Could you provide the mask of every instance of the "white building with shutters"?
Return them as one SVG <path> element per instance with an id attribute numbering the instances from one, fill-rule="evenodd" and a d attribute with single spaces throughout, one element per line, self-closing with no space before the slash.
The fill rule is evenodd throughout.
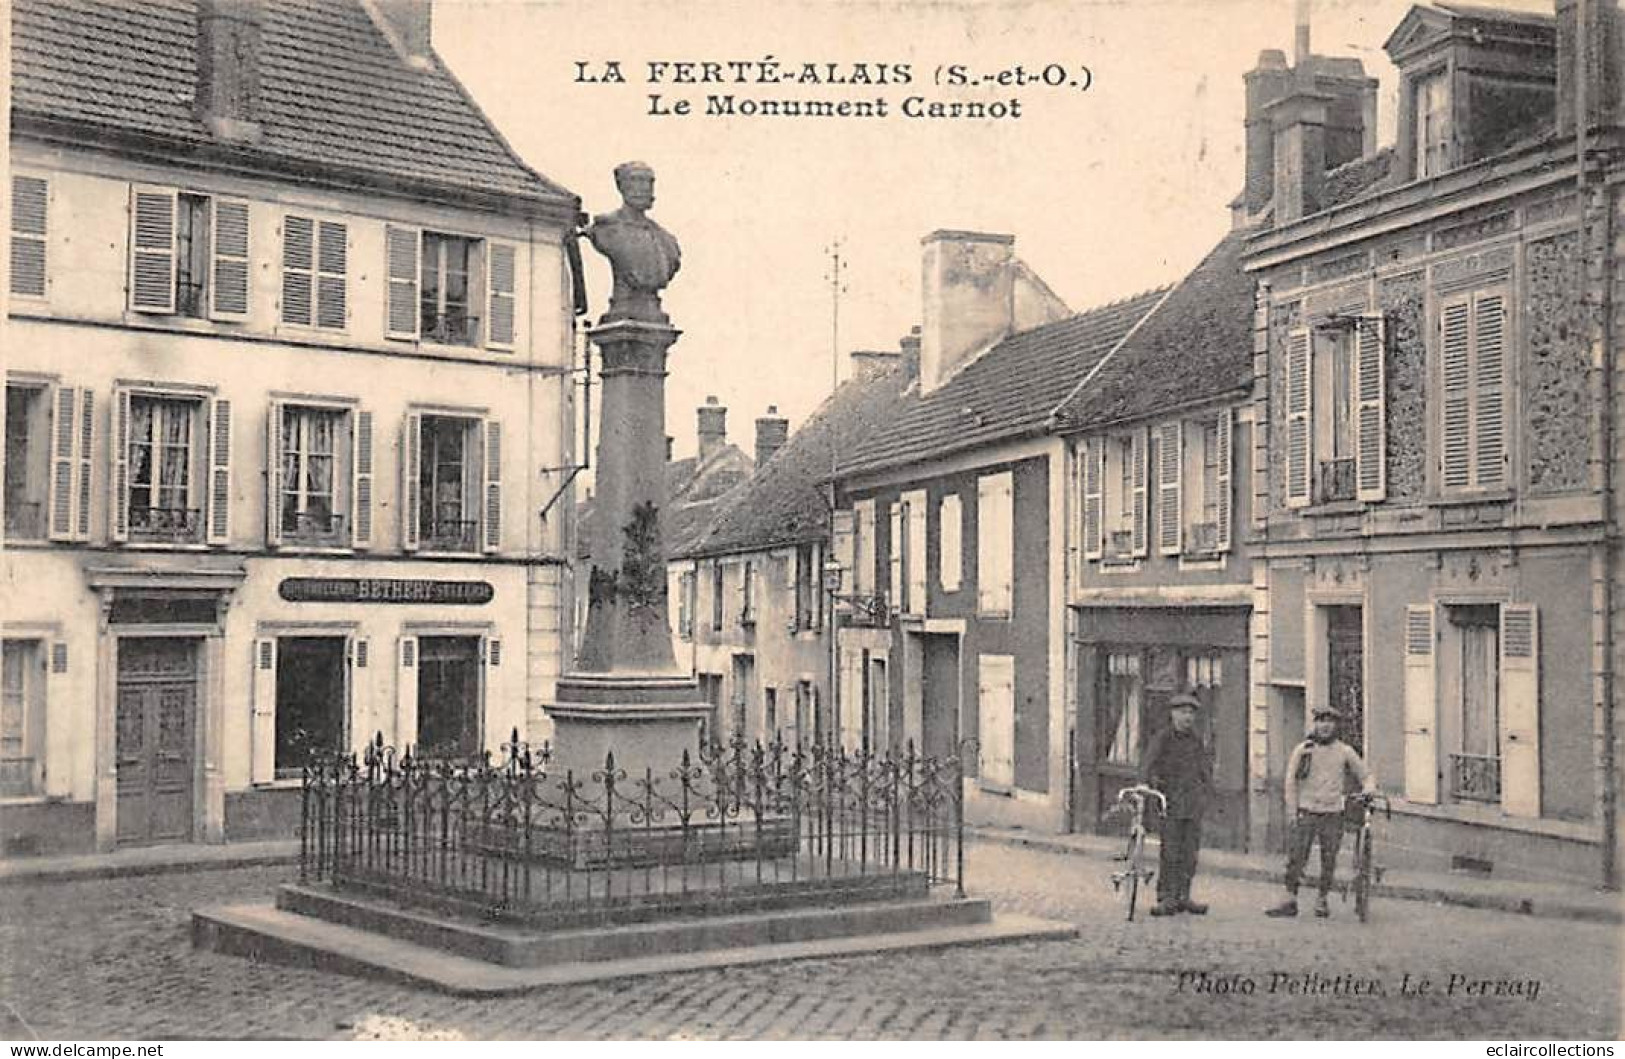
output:
<path id="1" fill-rule="evenodd" d="M 567 244 L 578 202 L 517 159 L 428 47 L 428 3 L 200 3 L 185 17 L 148 5 L 20 0 L 15 6 L 5 422 L 4 547 L 0 554 L 0 815 L 7 854 L 295 834 L 300 770 L 317 752 L 355 749 L 374 739 L 427 756 L 467 755 L 547 734 L 543 711 L 568 640 L 571 453 L 573 316 Z"/>
<path id="2" fill-rule="evenodd" d="M 1333 704 L 1394 804 L 1384 843 L 1393 859 L 1432 868 L 1618 883 L 1616 673 L 1622 661 L 1618 397 L 1619 258 L 1615 236 L 1625 212 L 1618 190 L 1622 116 L 1618 4 L 1557 2 L 1555 16 L 1464 7 L 1414 6 L 1384 45 L 1400 72 L 1398 139 L 1392 148 L 1365 148 L 1330 173 L 1311 162 L 1331 155 L 1332 119 L 1300 73 L 1335 61 L 1299 56 L 1295 74 L 1277 52 L 1249 77 L 1249 189 L 1238 207 L 1256 224 L 1244 265 L 1258 284 L 1252 414 L 1257 426 L 1252 495 L 1254 609 L 1251 775 L 1253 829 L 1262 846 L 1281 841 L 1281 770 L 1313 707 Z"/>

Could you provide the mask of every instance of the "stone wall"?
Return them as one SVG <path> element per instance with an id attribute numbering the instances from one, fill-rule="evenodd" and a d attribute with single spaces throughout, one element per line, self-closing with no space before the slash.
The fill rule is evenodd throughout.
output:
<path id="1" fill-rule="evenodd" d="M 1528 462 L 1528 481 L 1531 492 L 1548 493 L 1578 490 L 1586 488 L 1589 450 L 1588 378 L 1589 360 L 1584 311 L 1579 295 L 1583 278 L 1580 239 L 1574 231 L 1528 243 L 1526 260 L 1527 292 L 1524 324 L 1526 357 L 1523 386 Z"/>
<path id="2" fill-rule="evenodd" d="M 1383 279 L 1378 290 L 1379 307 L 1387 319 L 1390 352 L 1386 375 L 1387 459 L 1387 490 L 1389 499 L 1410 500 L 1422 498 L 1426 482 L 1427 372 L 1423 273 L 1414 272 Z"/>

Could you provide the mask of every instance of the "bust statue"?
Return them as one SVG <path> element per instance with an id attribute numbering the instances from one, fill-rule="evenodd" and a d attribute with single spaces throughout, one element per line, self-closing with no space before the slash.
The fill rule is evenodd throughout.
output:
<path id="1" fill-rule="evenodd" d="M 646 214 L 653 203 L 654 171 L 646 163 L 633 161 L 616 167 L 613 174 L 624 203 L 620 209 L 595 217 L 586 233 L 594 248 L 609 260 L 613 273 L 613 292 L 603 321 L 633 320 L 664 324 L 670 321 L 661 308 L 659 292 L 668 285 L 680 268 L 680 248 L 676 238 Z"/>

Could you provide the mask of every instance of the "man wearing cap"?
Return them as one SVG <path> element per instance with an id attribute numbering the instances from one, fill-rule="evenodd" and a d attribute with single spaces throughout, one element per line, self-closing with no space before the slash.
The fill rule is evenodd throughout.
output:
<path id="1" fill-rule="evenodd" d="M 1162 824 L 1157 889 L 1159 902 L 1151 909 L 1152 916 L 1168 916 L 1182 911 L 1198 915 L 1207 913 L 1207 905 L 1191 901 L 1190 892 L 1198 857 L 1202 816 L 1206 806 L 1211 779 L 1212 761 L 1210 749 L 1195 728 L 1195 716 L 1200 703 L 1194 695 L 1181 691 L 1170 698 L 1170 725 L 1152 739 L 1142 767 L 1142 781 L 1162 792 L 1166 800 L 1166 812 Z"/>
<path id="2" fill-rule="evenodd" d="M 1298 915 L 1296 895 L 1311 846 L 1318 840 L 1320 848 L 1320 874 L 1317 884 L 1316 917 L 1327 917 L 1330 913 L 1328 899 L 1342 838 L 1344 795 L 1352 780 L 1366 795 L 1376 792 L 1375 782 L 1358 752 L 1338 738 L 1339 711 L 1329 705 L 1315 708 L 1311 735 L 1294 749 L 1288 762 L 1285 780 L 1285 798 L 1288 815 L 1293 819 L 1286 872 L 1286 901 L 1265 911 L 1270 917 L 1289 917 Z"/>

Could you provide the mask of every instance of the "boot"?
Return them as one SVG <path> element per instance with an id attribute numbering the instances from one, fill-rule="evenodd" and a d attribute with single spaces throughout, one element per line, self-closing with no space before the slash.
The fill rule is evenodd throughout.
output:
<path id="1" fill-rule="evenodd" d="M 1150 911 L 1150 915 L 1157 917 L 1173 916 L 1181 910 L 1181 903 L 1175 899 L 1165 899 L 1159 901 Z"/>
<path id="2" fill-rule="evenodd" d="M 1327 918 L 1331 915 L 1327 895 L 1323 893 L 1317 896 L 1316 900 L 1314 913 L 1317 918 Z"/>
<path id="3" fill-rule="evenodd" d="M 1298 916 L 1298 907 L 1295 895 L 1289 895 L 1285 901 L 1278 905 L 1267 909 L 1264 914 L 1269 917 L 1277 918 L 1294 917 Z"/>
<path id="4" fill-rule="evenodd" d="M 1189 914 L 1198 915 L 1204 915 L 1208 912 L 1209 908 L 1207 904 L 1194 901 L 1187 897 L 1182 899 L 1180 903 L 1183 911 Z"/>

